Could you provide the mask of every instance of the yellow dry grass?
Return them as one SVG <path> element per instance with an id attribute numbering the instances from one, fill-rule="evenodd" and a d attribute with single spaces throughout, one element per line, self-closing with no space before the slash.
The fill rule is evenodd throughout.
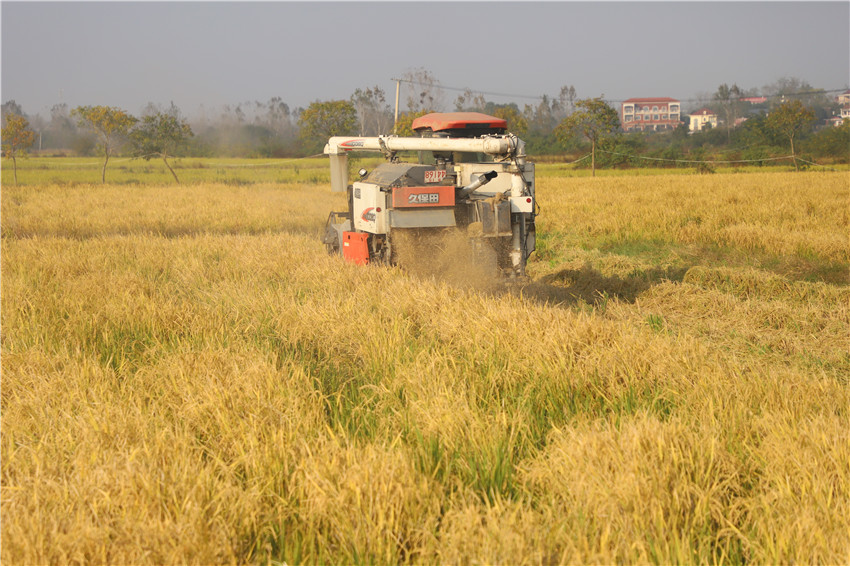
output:
<path id="1" fill-rule="evenodd" d="M 4 187 L 2 195 L 2 526 L 2 562 L 7 563 L 569 563 L 845 563 L 850 561 L 850 292 L 843 279 L 848 265 L 847 174 L 808 173 L 584 179 L 539 179 L 541 255 L 530 267 L 534 283 L 504 294 L 396 268 L 355 266 L 325 254 L 318 237 L 328 211 L 345 205 L 323 185 L 74 186 Z"/>
<path id="2" fill-rule="evenodd" d="M 551 232 L 568 232 L 574 240 L 600 240 L 607 243 L 660 242 L 690 245 L 728 247 L 740 253 L 774 254 L 805 259 L 815 258 L 848 263 L 848 192 L 850 173 L 811 172 L 797 175 L 770 173 L 676 176 L 623 177 L 568 179 L 542 178 L 538 185 L 542 195 L 557 194 L 559 198 L 545 201 L 545 214 L 541 219 L 544 228 Z"/>

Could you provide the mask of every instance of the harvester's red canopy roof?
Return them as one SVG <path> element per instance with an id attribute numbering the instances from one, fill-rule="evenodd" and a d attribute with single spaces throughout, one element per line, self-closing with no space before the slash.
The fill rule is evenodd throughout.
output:
<path id="1" fill-rule="evenodd" d="M 507 128 L 507 121 L 496 117 L 476 112 L 450 112 L 446 113 L 430 113 L 415 119 L 412 124 L 413 131 L 429 128 L 433 131 L 438 131 L 456 129 L 461 129 L 472 126 L 495 128 Z"/>

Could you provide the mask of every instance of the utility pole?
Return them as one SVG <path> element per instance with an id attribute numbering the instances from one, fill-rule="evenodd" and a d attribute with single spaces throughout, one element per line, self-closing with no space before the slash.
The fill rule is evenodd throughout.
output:
<path id="1" fill-rule="evenodd" d="M 398 119 L 399 97 L 400 85 L 401 79 L 390 79 L 396 81 L 395 105 L 394 122 L 393 130 L 393 134 L 396 134 L 396 127 Z"/>

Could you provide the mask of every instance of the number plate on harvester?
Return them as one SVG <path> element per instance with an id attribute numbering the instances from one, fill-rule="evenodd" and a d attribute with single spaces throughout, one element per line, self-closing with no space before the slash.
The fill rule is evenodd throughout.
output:
<path id="1" fill-rule="evenodd" d="M 418 207 L 446 207 L 455 205 L 455 186 L 430 186 L 428 187 L 397 187 L 393 189 L 392 198 L 393 208 Z"/>
<path id="2" fill-rule="evenodd" d="M 425 183 L 437 183 L 443 180 L 446 176 L 446 170 L 432 170 L 430 171 L 425 171 L 424 176 Z"/>

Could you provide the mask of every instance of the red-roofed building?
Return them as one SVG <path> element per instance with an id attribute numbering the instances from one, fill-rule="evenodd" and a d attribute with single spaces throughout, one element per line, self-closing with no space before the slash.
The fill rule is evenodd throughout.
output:
<path id="1" fill-rule="evenodd" d="M 632 98 L 623 102 L 621 106 L 621 118 L 622 126 L 625 131 L 659 131 L 676 129 L 680 123 L 680 102 L 676 99 L 665 97 L 658 98 Z"/>
<path id="2" fill-rule="evenodd" d="M 841 107 L 839 115 L 830 118 L 825 121 L 829 124 L 836 126 L 841 126 L 845 122 L 850 120 L 850 103 Z"/>
<path id="3" fill-rule="evenodd" d="M 692 132 L 696 132 L 701 131 L 707 127 L 716 128 L 718 124 L 718 118 L 717 114 L 707 108 L 703 108 L 695 112 L 688 115 L 690 120 L 689 129 Z"/>

